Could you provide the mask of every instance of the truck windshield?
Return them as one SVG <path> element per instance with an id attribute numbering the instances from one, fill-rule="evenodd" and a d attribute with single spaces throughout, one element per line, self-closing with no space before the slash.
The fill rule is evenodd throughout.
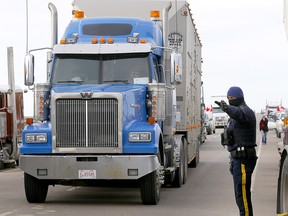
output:
<path id="1" fill-rule="evenodd" d="M 91 84 L 114 83 L 148 84 L 152 79 L 150 73 L 149 59 L 148 54 L 107 54 L 103 55 L 87 54 L 56 54 L 53 67 L 51 80 L 52 84 L 65 83 Z"/>

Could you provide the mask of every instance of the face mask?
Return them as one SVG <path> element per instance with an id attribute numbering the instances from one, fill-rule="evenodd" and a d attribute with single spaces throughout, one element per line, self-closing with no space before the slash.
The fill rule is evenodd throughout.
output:
<path id="1" fill-rule="evenodd" d="M 236 107 L 240 105 L 244 100 L 244 98 L 240 97 L 242 98 L 238 98 L 231 100 L 229 100 L 229 105 L 233 106 L 237 106 Z"/>

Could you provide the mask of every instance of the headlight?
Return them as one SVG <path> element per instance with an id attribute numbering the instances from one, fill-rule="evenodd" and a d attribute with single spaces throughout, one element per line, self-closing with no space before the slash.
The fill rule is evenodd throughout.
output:
<path id="1" fill-rule="evenodd" d="M 130 132 L 129 135 L 129 142 L 147 142 L 151 141 L 151 133 L 149 132 Z"/>
<path id="2" fill-rule="evenodd" d="M 28 143 L 47 143 L 47 134 L 42 133 L 44 134 L 37 133 L 39 134 L 25 134 L 25 142 Z"/>

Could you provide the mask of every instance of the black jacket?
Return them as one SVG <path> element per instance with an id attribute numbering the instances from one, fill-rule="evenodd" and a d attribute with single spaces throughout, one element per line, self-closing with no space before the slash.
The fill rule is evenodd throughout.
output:
<path id="1" fill-rule="evenodd" d="M 255 147 L 256 145 L 256 120 L 255 113 L 247 106 L 245 102 L 242 102 L 238 107 L 234 106 L 228 105 L 226 111 L 230 118 L 227 125 L 229 133 L 231 133 L 233 138 L 233 140 L 232 144 L 228 146 L 228 151 L 231 151 L 237 149 L 237 147 Z"/>

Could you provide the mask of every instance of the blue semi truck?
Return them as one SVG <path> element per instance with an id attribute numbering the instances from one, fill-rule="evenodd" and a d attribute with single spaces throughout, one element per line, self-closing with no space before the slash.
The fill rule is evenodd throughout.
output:
<path id="1" fill-rule="evenodd" d="M 83 185 L 98 186 L 101 182 L 124 181 L 133 181 L 140 185 L 142 204 L 156 205 L 160 199 L 160 191 L 163 184 L 173 187 L 180 187 L 187 180 L 187 167 L 196 167 L 199 161 L 199 148 L 201 141 L 201 43 L 187 1 L 144 0 L 126 1 L 105 0 L 107 1 L 73 0 L 73 10 L 74 17 L 67 27 L 61 40 L 57 44 L 57 8 L 51 3 L 49 4 L 52 20 L 52 40 L 47 62 L 49 69 L 46 83 L 34 84 L 34 57 L 32 53 L 41 49 L 32 50 L 25 56 L 25 85 L 34 87 L 34 119 L 27 119 L 27 125 L 23 132 L 23 142 L 20 148 L 20 166 L 24 173 L 24 184 L 27 201 L 31 203 L 45 202 L 49 185 Z"/>

